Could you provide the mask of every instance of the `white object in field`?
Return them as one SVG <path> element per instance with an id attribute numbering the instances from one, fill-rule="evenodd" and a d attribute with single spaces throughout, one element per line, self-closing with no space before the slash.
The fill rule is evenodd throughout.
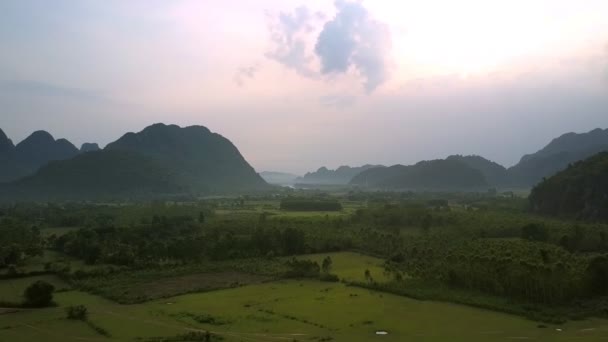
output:
<path id="1" fill-rule="evenodd" d="M 388 335 L 388 332 L 386 331 L 376 331 L 376 333 L 374 334 L 379 335 Z"/>

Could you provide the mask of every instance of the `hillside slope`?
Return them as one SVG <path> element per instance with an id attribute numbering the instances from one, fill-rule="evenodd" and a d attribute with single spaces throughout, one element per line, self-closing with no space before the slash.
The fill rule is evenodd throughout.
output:
<path id="1" fill-rule="evenodd" d="M 569 166 L 564 170 L 538 184 L 531 192 L 529 199 L 532 211 L 542 214 L 579 219 L 608 221 L 608 152 L 602 152 L 592 157 Z"/>

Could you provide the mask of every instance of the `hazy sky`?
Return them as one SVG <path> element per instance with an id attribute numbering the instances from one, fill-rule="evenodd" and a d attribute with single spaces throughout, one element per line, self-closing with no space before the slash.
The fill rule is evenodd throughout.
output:
<path id="1" fill-rule="evenodd" d="M 232 140 L 256 169 L 303 172 L 322 166 L 411 163 L 456 154 L 479 154 L 510 167 L 524 154 L 536 151 L 554 137 L 569 131 L 581 132 L 608 125 L 608 0 L 374 0 L 360 1 L 224 0 L 1 0 L 0 5 L 0 126 L 16 143 L 41 128 L 75 143 L 96 142 L 103 146 L 129 131 L 137 131 L 154 122 L 204 125 Z"/>

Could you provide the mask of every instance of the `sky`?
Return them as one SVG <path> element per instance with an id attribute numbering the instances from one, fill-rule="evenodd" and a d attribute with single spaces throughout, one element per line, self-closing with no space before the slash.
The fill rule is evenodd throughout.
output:
<path id="1" fill-rule="evenodd" d="M 136 132 L 155 122 L 205 126 L 231 140 L 257 171 L 269 170 L 302 173 L 324 166 L 375 164 L 411 164 L 421 160 L 443 158 L 452 154 L 478 154 L 509 167 L 517 162 L 523 154 L 535 152 L 560 134 L 608 128 L 608 0 L 369 0 L 365 1 L 241 0 L 4 0 L 0 2 L 0 127 L 16 143 L 40 128 L 74 143 L 96 142 L 103 146 L 130 131 Z"/>

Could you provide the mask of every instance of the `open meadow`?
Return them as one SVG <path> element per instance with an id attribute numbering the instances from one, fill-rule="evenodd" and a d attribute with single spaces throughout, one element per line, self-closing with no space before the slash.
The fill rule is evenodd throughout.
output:
<path id="1" fill-rule="evenodd" d="M 149 341 L 187 341 L 189 333 L 208 331 L 226 341 L 270 342 L 275 341 L 472 341 L 499 341 L 525 339 L 540 341 L 601 341 L 608 338 L 608 320 L 590 319 L 559 325 L 542 324 L 519 317 L 460 305 L 430 301 L 421 301 L 337 283 L 295 279 L 275 281 L 200 293 L 195 293 L 149 301 L 140 304 L 124 305 L 90 294 L 73 290 L 59 292 L 55 294 L 56 307 L 41 309 L 22 309 L 4 310 L 0 316 L 0 341 L 80 341 L 84 340 Z M 362 281 L 366 268 L 380 276 L 382 260 L 355 253 L 348 252 L 299 256 L 303 259 L 320 260 L 329 255 L 333 261 L 332 271 L 341 278 Z M 23 278 L 16 280 L 0 280 L 0 297 L 16 300 L 20 288 L 39 278 Z M 89 323 L 66 319 L 65 307 L 84 304 L 89 310 Z M 59 288 L 66 286 L 59 279 L 48 279 Z M 388 335 L 376 335 L 376 331 L 386 331 Z M 102 328 L 105 334 L 100 334 L 95 328 Z"/>

